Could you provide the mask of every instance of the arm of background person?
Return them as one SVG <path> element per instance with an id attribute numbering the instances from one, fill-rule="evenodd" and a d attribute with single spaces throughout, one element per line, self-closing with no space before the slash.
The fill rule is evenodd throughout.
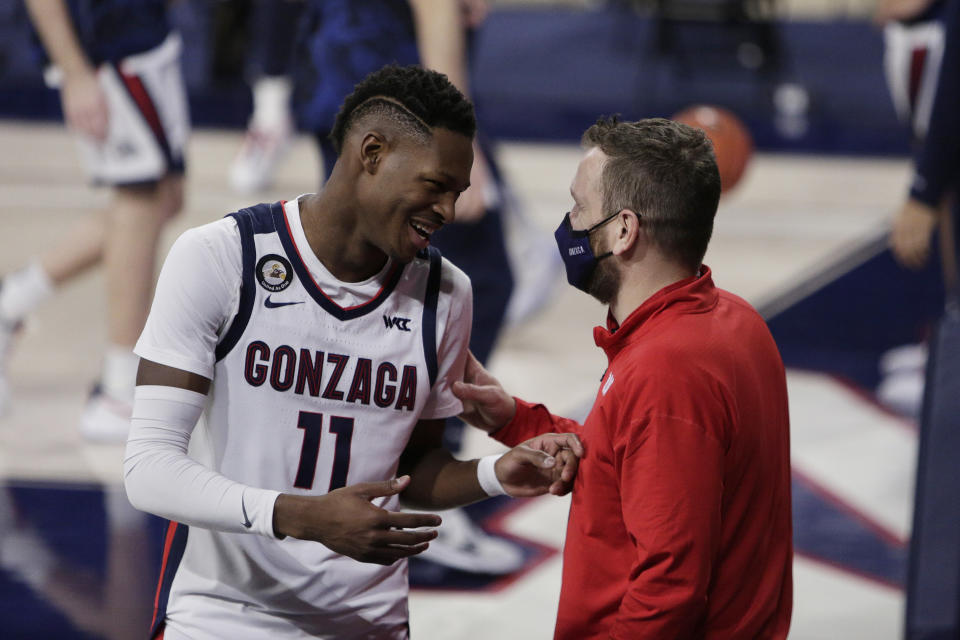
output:
<path id="1" fill-rule="evenodd" d="M 665 416 L 656 416 L 631 425 L 622 442 L 616 442 L 615 451 L 621 459 L 619 478 L 623 521 L 635 545 L 636 563 L 629 573 L 633 577 L 623 598 L 611 634 L 611 638 L 632 640 L 670 638 L 680 640 L 693 638 L 705 615 L 712 567 L 719 547 L 721 526 L 720 517 L 723 486 L 723 447 L 698 424 Z"/>
<path id="2" fill-rule="evenodd" d="M 937 83 L 937 88 L 926 136 L 915 156 L 914 174 L 908 198 L 895 215 L 890 244 L 895 256 L 905 266 L 918 269 L 925 263 L 930 251 L 932 233 L 945 215 L 949 215 L 949 198 L 960 180 L 960 0 L 949 0 L 944 16 L 945 28 L 945 46 Z"/>
<path id="3" fill-rule="evenodd" d="M 413 11 L 418 49 L 423 66 L 447 75 L 451 82 L 467 97 L 471 96 L 465 27 L 462 8 L 460 0 L 409 0 Z M 456 207 L 456 222 L 477 222 L 485 213 L 484 193 L 492 178 L 488 164 L 479 144 L 474 141 L 474 161 L 471 172 L 471 186 L 459 197 Z"/>
<path id="4" fill-rule="evenodd" d="M 99 141 L 105 139 L 107 134 L 108 107 L 96 75 L 96 71 L 85 54 L 77 38 L 69 13 L 63 0 L 25 0 L 32 21 L 50 59 L 63 73 L 61 98 L 64 115 L 68 127 L 84 133 Z"/>

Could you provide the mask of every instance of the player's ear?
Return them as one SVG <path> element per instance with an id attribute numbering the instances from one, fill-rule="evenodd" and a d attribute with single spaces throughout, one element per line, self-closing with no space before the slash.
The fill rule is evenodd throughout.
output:
<path id="1" fill-rule="evenodd" d="M 360 145 L 360 161 L 365 171 L 371 175 L 376 174 L 382 164 L 384 156 L 387 150 L 386 137 L 378 131 L 368 131 L 363 135 Z"/>
<path id="2" fill-rule="evenodd" d="M 641 215 L 629 209 L 622 209 L 614 223 L 616 230 L 616 237 L 610 250 L 616 255 L 621 255 L 633 251 L 637 246 L 640 240 L 641 231 Z"/>

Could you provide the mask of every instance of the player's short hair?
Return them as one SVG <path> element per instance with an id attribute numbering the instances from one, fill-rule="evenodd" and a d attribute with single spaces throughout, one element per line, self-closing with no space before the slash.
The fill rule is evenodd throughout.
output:
<path id="1" fill-rule="evenodd" d="M 582 135 L 582 144 L 587 148 L 598 147 L 609 157 L 602 170 L 601 185 L 604 210 L 606 215 L 626 208 L 639 213 L 651 241 L 670 257 L 691 268 L 699 268 L 711 236 L 721 189 L 720 178 L 712 143 L 702 130 L 661 118 L 646 119 L 633 122 L 622 122 L 616 116 L 609 118 L 601 118 Z"/>
<path id="2" fill-rule="evenodd" d="M 366 76 L 345 99 L 336 117 L 330 138 L 336 152 L 340 153 L 344 139 L 352 126 L 366 116 L 374 115 L 388 119 L 406 133 L 425 140 L 429 139 L 432 128 L 441 127 L 472 138 L 476 130 L 476 122 L 472 103 L 450 82 L 446 75 L 414 65 L 407 66 L 389 65 Z"/>

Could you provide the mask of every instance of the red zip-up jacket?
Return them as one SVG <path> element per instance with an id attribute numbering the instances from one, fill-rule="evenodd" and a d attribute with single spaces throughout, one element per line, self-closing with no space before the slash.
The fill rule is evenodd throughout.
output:
<path id="1" fill-rule="evenodd" d="M 517 415 L 493 437 L 512 446 L 546 431 L 576 431 L 587 448 L 574 485 L 563 559 L 563 576 L 555 638 L 569 640 L 597 638 L 677 640 L 691 638 L 716 640 L 786 638 L 792 607 L 792 542 L 788 411 L 785 372 L 775 344 L 761 316 L 744 300 L 714 286 L 709 268 L 703 267 L 701 275 L 665 287 L 633 312 L 619 327 L 609 318 L 607 328 L 594 328 L 595 343 L 605 351 L 609 362 L 592 410 L 583 425 L 551 415 L 545 407 L 517 400 Z"/>

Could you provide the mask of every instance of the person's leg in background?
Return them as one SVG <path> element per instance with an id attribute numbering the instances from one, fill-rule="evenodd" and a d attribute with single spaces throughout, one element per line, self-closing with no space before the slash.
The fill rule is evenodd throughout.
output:
<path id="1" fill-rule="evenodd" d="M 254 0 L 249 19 L 250 51 L 246 66 L 246 72 L 253 96 L 253 109 L 242 146 L 231 166 L 229 178 L 231 186 L 237 192 L 250 193 L 267 188 L 272 184 L 275 172 L 289 149 L 295 129 L 290 101 L 293 89 L 291 70 L 294 45 L 305 2 L 298 0 Z"/>
<path id="2" fill-rule="evenodd" d="M 128 430 L 129 408 L 132 404 L 138 360 L 132 350 L 143 328 L 152 298 L 158 245 L 165 225 L 183 208 L 183 177 L 171 174 L 153 185 L 133 187 L 117 187 L 113 204 L 107 213 L 107 223 L 103 247 L 104 276 L 107 294 L 108 322 L 107 326 L 108 344 L 105 350 L 101 377 L 92 394 L 81 420 L 81 433 L 90 440 L 123 441 Z"/>

